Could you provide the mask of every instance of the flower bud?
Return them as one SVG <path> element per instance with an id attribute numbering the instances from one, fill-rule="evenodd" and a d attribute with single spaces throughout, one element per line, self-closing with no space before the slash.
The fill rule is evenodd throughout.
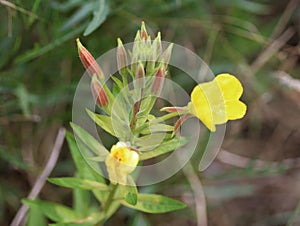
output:
<path id="1" fill-rule="evenodd" d="M 140 61 L 137 66 L 135 76 L 136 80 L 136 84 L 137 88 L 143 88 L 144 84 L 145 71 L 144 68 L 143 64 Z"/>
<path id="2" fill-rule="evenodd" d="M 90 53 L 81 43 L 79 39 L 79 38 L 76 39 L 77 43 L 78 51 L 81 61 L 85 68 L 88 72 L 91 77 L 93 77 L 95 74 L 99 79 L 103 80 L 104 79 L 104 75 L 101 69 L 98 64 L 94 58 Z"/>
<path id="3" fill-rule="evenodd" d="M 169 45 L 166 50 L 162 53 L 161 58 L 160 58 L 162 62 L 166 64 L 166 65 L 170 63 L 169 62 L 170 60 L 173 47 L 173 43 Z"/>
<path id="4" fill-rule="evenodd" d="M 112 146 L 110 153 L 106 158 L 105 162 L 108 173 L 109 178 L 112 184 L 121 184 L 125 185 L 127 181 L 127 177 L 136 167 L 138 163 L 139 159 L 139 154 L 135 151 L 131 150 L 126 144 L 122 142 L 118 142 L 117 144 Z"/>
<path id="5" fill-rule="evenodd" d="M 121 75 L 126 76 L 127 70 L 126 72 L 127 62 L 127 54 L 122 42 L 120 38 L 117 39 L 118 44 L 117 51 L 117 61 L 118 69 Z"/>
<path id="6" fill-rule="evenodd" d="M 166 73 L 166 69 L 165 71 L 164 66 L 160 66 L 157 71 L 154 77 L 154 79 L 151 90 L 152 94 L 157 95 L 160 93 L 163 86 L 164 78 L 164 77 Z"/>
<path id="7" fill-rule="evenodd" d="M 142 21 L 141 29 L 140 36 L 142 40 L 147 41 L 149 36 L 148 35 L 145 25 L 144 21 Z"/>
<path id="8" fill-rule="evenodd" d="M 108 103 L 108 97 L 104 89 L 102 84 L 101 83 L 97 78 L 98 77 L 94 76 L 92 78 L 91 85 L 91 89 L 94 99 L 99 106 L 101 107 L 105 107 Z"/>

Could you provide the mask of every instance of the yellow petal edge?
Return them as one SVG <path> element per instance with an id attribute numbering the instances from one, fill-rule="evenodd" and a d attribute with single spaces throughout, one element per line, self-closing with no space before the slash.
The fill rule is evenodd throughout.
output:
<path id="1" fill-rule="evenodd" d="M 215 125 L 225 123 L 229 120 L 234 120 L 242 118 L 246 114 L 247 107 L 244 103 L 239 100 L 243 92 L 243 88 L 239 80 L 234 76 L 230 74 L 218 74 L 214 80 L 197 85 L 193 90 L 191 94 L 191 102 L 189 105 L 190 112 L 200 119 L 203 123 L 210 131 L 214 132 L 216 129 Z"/>

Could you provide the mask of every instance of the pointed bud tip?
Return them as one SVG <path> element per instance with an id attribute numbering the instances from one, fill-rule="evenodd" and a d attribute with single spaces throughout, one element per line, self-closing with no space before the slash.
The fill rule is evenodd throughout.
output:
<path id="1" fill-rule="evenodd" d="M 118 47 L 119 46 L 123 46 L 122 40 L 119 38 L 117 38 Z"/>
<path id="2" fill-rule="evenodd" d="M 81 43 L 79 38 L 77 38 L 76 41 L 78 49 L 82 48 L 83 47 L 82 43 Z"/>

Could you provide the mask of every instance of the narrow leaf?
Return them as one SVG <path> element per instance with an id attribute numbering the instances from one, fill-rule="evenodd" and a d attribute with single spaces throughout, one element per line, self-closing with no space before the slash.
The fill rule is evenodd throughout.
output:
<path id="1" fill-rule="evenodd" d="M 99 0 L 97 6 L 98 4 L 98 7 L 94 12 L 93 18 L 84 32 L 84 36 L 86 36 L 90 34 L 95 30 L 104 22 L 106 18 L 109 13 L 109 8 L 106 1 L 104 0 Z"/>
<path id="2" fill-rule="evenodd" d="M 96 124 L 97 124 L 103 129 L 107 132 L 114 136 L 116 136 L 114 130 L 112 126 L 112 121 L 110 117 L 108 116 L 97 114 L 87 109 L 87 112 L 89 116 L 90 116 L 92 120 L 94 120 Z"/>
<path id="3" fill-rule="evenodd" d="M 96 181 L 101 183 L 105 183 L 105 182 L 104 178 L 99 175 L 99 174 L 95 172 L 95 170 L 90 167 L 83 157 L 79 149 L 75 139 L 73 135 L 69 131 L 68 133 L 67 131 L 66 136 L 69 146 L 72 156 L 74 162 L 81 178 Z"/>
<path id="4" fill-rule="evenodd" d="M 185 208 L 186 206 L 185 204 L 179 201 L 163 196 L 155 194 L 138 194 L 137 201 L 136 205 L 131 205 L 127 202 L 125 200 L 121 201 L 122 204 L 128 207 L 141 211 L 149 213 L 163 213 L 181 209 Z"/>
<path id="5" fill-rule="evenodd" d="M 109 154 L 109 153 L 103 145 L 99 143 L 96 139 L 83 129 L 79 126 L 73 123 L 70 123 L 71 126 L 75 133 L 90 149 L 92 151 L 98 156 L 102 156 L 104 157 Z"/>
<path id="6" fill-rule="evenodd" d="M 104 184 L 94 181 L 77 178 L 71 177 L 64 177 L 60 178 L 49 178 L 48 181 L 54 184 L 65 187 L 72 188 L 78 188 L 88 190 L 98 189 L 99 190 L 109 190 L 108 186 Z"/>
<path id="7" fill-rule="evenodd" d="M 80 219 L 80 218 L 76 212 L 70 208 L 62 205 L 50 202 L 37 200 L 32 200 L 26 199 L 22 201 L 24 203 L 30 207 L 39 207 L 42 212 L 46 216 L 50 219 L 57 222 L 68 223 Z"/>
<path id="8" fill-rule="evenodd" d="M 167 153 L 180 147 L 184 145 L 188 142 L 188 139 L 183 137 L 178 137 L 180 138 L 174 137 L 173 139 L 162 143 L 157 147 L 154 150 L 142 152 L 140 156 L 140 160 L 143 160 L 151 158 Z"/>

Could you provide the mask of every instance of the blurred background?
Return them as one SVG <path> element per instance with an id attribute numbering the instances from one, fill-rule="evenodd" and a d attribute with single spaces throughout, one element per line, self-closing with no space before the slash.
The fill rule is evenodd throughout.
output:
<path id="1" fill-rule="evenodd" d="M 0 0 L 0 199 L 0 225 L 9 225 L 21 206 L 21 199 L 27 197 L 36 180 L 48 162 L 59 128 L 66 127 L 69 131 L 73 96 L 76 86 L 84 71 L 78 56 L 75 39 L 78 37 L 94 56 L 98 56 L 116 46 L 116 38 L 121 37 L 124 43 L 133 41 L 134 36 L 142 21 L 154 32 L 162 31 L 162 40 L 180 44 L 192 50 L 207 62 L 214 73 L 229 72 L 237 76 L 245 87 L 242 99 L 249 107 L 244 119 L 228 123 L 225 139 L 220 152 L 213 164 L 205 171 L 200 173 L 197 169 L 200 154 L 193 156 L 192 162 L 195 170 L 186 169 L 160 184 L 142 188 L 144 192 L 155 192 L 182 200 L 189 205 L 187 209 L 172 213 L 155 215 L 140 213 L 124 207 L 105 225 L 199 225 L 198 207 L 203 204 L 197 197 L 197 184 L 202 183 L 207 202 L 208 226 L 257 225 L 300 225 L 300 66 L 299 62 L 300 46 L 300 9 L 298 0 L 283 1 L 279 0 L 214 0 L 210 1 L 184 0 L 130 0 L 126 1 L 82 0 L 43 1 L 39 0 Z M 40 193 L 39 198 L 65 204 L 72 205 L 72 191 L 46 183 Z M 70 176 L 74 174 L 74 165 L 65 142 L 51 176 Z M 171 76 L 189 92 L 192 88 L 193 84 L 171 71 Z M 45 222 L 42 216 L 37 212 L 37 219 L 30 222 Z M 204 148 L 200 143 L 198 154 Z"/>

